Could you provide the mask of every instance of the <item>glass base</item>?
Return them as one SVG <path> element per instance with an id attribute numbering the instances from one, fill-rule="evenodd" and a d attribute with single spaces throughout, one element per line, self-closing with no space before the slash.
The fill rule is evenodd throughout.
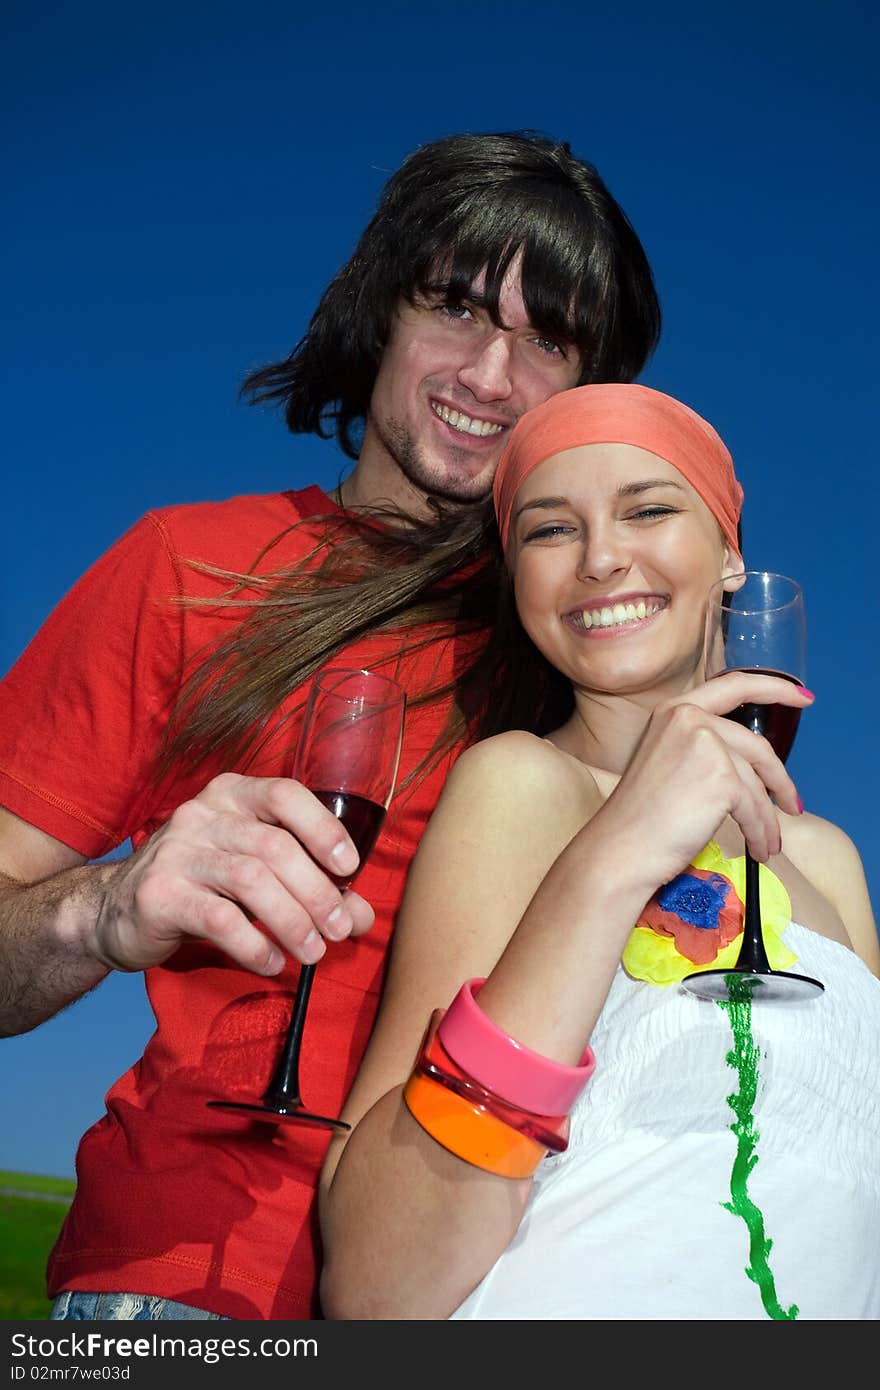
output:
<path id="1" fill-rule="evenodd" d="M 314 1114 L 296 1106 L 280 1104 L 276 1107 L 269 1104 L 215 1100 L 206 1102 L 207 1107 L 247 1114 L 250 1118 L 270 1123 L 302 1124 L 347 1131 L 351 1128 L 349 1124 L 338 1119 Z"/>
<path id="2" fill-rule="evenodd" d="M 824 991 L 824 984 L 812 978 L 781 971 L 758 972 L 731 968 L 692 973 L 681 981 L 682 987 L 695 996 L 715 1001 L 729 1002 L 731 995 L 728 980 L 732 977 L 736 982 L 736 992 L 741 997 L 747 989 L 750 1001 L 780 1002 L 811 998 Z"/>

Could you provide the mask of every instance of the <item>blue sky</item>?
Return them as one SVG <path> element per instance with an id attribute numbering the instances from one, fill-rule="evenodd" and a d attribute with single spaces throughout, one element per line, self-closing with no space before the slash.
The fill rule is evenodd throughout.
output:
<path id="1" fill-rule="evenodd" d="M 5 14 L 0 58 L 5 208 L 3 387 L 5 479 L 0 671 L 7 669 L 78 573 L 151 506 L 336 481 L 342 461 L 332 444 L 287 435 L 276 415 L 240 405 L 236 389 L 248 369 L 286 354 L 300 335 L 326 282 L 351 251 L 386 178 L 415 145 L 456 131 L 534 128 L 564 139 L 597 167 L 634 222 L 654 267 L 666 322 L 661 346 L 641 380 L 683 398 L 713 422 L 731 447 L 746 494 L 746 562 L 799 577 L 806 592 L 814 708 L 805 715 L 790 763 L 806 807 L 842 824 L 859 846 L 878 903 L 876 624 L 869 582 L 877 541 L 877 110 L 878 18 L 869 2 L 714 5 L 636 0 L 620 5 L 457 2 L 419 10 L 405 3 L 330 4 L 303 16 L 297 4 L 157 3 L 144 7 L 99 3 L 22 5 Z M 140 1052 L 153 1027 L 140 976 L 117 976 L 40 1030 L 0 1043 L 0 1167 L 72 1176 L 76 1141 L 102 1110 L 105 1089 Z"/>

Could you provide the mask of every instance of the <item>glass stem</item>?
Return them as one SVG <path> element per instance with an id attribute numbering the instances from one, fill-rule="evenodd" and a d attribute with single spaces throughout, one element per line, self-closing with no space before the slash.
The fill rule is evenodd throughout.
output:
<path id="1" fill-rule="evenodd" d="M 772 973 L 766 953 L 763 936 L 761 917 L 759 883 L 759 865 L 746 850 L 745 857 L 746 873 L 745 896 L 745 907 L 743 939 L 735 968 L 756 973 Z"/>
<path id="2" fill-rule="evenodd" d="M 315 965 L 305 965 L 301 967 L 291 1020 L 278 1064 L 263 1099 L 266 1104 L 296 1106 L 301 1104 L 299 1076 L 299 1061 L 307 1009 L 315 970 Z"/>

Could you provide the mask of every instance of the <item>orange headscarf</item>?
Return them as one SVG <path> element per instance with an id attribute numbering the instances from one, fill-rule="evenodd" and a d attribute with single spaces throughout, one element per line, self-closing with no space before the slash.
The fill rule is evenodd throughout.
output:
<path id="1" fill-rule="evenodd" d="M 640 447 L 669 462 L 690 483 L 718 521 L 722 534 L 740 559 L 737 526 L 744 493 L 735 475 L 731 455 L 713 427 L 689 407 L 662 392 L 639 384 L 611 383 L 588 385 L 559 392 L 520 418 L 503 451 L 494 479 L 494 500 L 502 544 L 506 548 L 515 497 L 528 473 L 551 456 L 574 447 L 597 443 L 620 443 Z"/>

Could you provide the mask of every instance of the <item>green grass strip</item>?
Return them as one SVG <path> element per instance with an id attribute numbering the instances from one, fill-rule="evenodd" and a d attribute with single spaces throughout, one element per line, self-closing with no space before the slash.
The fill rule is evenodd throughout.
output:
<path id="1" fill-rule="evenodd" d="M 46 1263 L 66 1213 L 66 1203 L 35 1197 L 0 1195 L 0 1320 L 45 1320 L 48 1316 L 50 1305 L 46 1290 Z M 24 1179 L 31 1175 L 15 1174 L 15 1178 Z M 0 1180 L 11 1175 L 0 1174 Z"/>
<path id="2" fill-rule="evenodd" d="M 0 1171 L 0 1188 L 15 1189 L 21 1192 L 39 1192 L 56 1195 L 60 1197 L 72 1198 L 76 1186 L 75 1181 L 71 1179 L 10 1171 Z"/>

